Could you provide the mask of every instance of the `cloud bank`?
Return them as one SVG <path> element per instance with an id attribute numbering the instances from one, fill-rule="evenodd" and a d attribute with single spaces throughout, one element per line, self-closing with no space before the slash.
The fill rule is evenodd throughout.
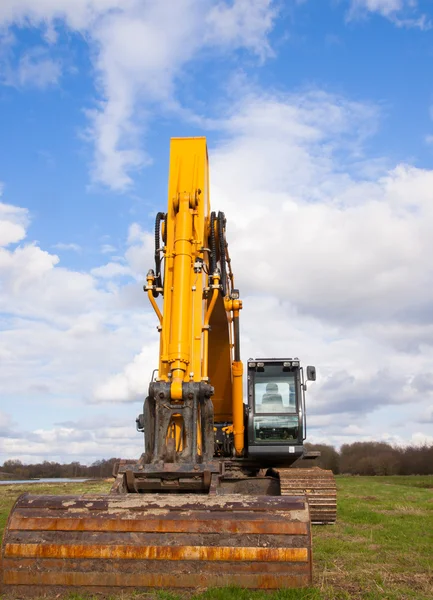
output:
<path id="1" fill-rule="evenodd" d="M 310 440 L 341 443 L 355 439 L 391 439 L 382 429 L 379 415 L 386 414 L 394 441 L 412 441 L 428 435 L 425 416 L 432 407 L 433 328 L 431 324 L 433 269 L 426 258 L 432 254 L 433 200 L 433 172 L 406 164 L 392 165 L 364 154 L 364 142 L 378 127 L 379 113 L 371 106 L 321 92 L 292 95 L 264 94 L 250 90 L 219 123 L 224 138 L 210 149 L 212 203 L 215 209 L 224 210 L 228 219 L 228 235 L 237 283 L 243 296 L 242 327 L 243 357 L 262 355 L 295 355 L 318 366 L 318 382 L 310 387 L 308 399 Z M 1 310 L 8 315 L 0 352 L 8 367 L 0 382 L 7 394 L 41 393 L 45 401 L 82 403 L 81 412 L 103 403 L 113 407 L 132 402 L 138 413 L 157 357 L 156 320 L 140 290 L 145 270 L 152 262 L 152 234 L 134 223 L 125 234 L 126 249 L 119 261 L 106 263 L 85 273 L 63 268 L 59 257 L 24 239 L 29 217 L 25 209 L 2 205 L 2 248 L 0 252 Z M 60 433 L 36 432 L 34 452 Z M 73 453 L 90 448 L 85 440 L 75 440 Z M 3 442 L 3 452 L 19 446 Z"/>

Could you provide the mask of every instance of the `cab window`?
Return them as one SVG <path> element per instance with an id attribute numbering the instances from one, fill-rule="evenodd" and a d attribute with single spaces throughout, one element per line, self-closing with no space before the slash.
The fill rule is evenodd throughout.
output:
<path id="1" fill-rule="evenodd" d="M 255 398 L 255 412 L 259 414 L 268 413 L 281 413 L 292 414 L 297 412 L 296 403 L 296 390 L 295 377 L 293 373 L 285 373 L 284 376 L 272 376 L 265 373 L 256 373 L 254 394 Z"/>

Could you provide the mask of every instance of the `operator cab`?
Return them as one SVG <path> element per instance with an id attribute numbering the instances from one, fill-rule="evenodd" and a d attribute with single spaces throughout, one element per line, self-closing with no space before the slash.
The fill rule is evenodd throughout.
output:
<path id="1" fill-rule="evenodd" d="M 305 391 L 304 374 L 298 358 L 288 358 L 282 359 L 248 359 L 248 421 L 247 430 L 248 448 L 248 457 L 259 460 L 275 467 L 290 465 L 304 454 L 303 444 L 306 436 L 305 401 Z M 307 379 L 315 381 L 316 377 L 315 368 L 308 366 L 307 371 Z"/>

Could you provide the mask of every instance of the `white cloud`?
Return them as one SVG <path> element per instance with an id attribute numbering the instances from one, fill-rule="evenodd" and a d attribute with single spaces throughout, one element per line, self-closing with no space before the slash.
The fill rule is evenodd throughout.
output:
<path id="1" fill-rule="evenodd" d="M 103 254 L 108 254 L 113 253 L 117 251 L 117 248 L 114 246 L 110 244 L 103 244 L 100 249 L 100 252 Z"/>
<path id="2" fill-rule="evenodd" d="M 139 224 L 134 222 L 129 227 L 128 232 L 128 236 L 127 240 L 128 244 L 132 244 L 138 242 L 140 242 L 146 234 L 146 232 L 144 232 Z"/>
<path id="3" fill-rule="evenodd" d="M 229 225 L 233 238 L 231 245 L 236 250 L 238 279 L 245 291 L 258 293 L 264 279 L 271 281 L 273 293 L 282 299 L 288 299 L 301 312 L 333 322 L 366 322 L 382 320 L 386 305 L 386 322 L 414 308 L 421 314 L 433 302 L 431 282 L 433 271 L 424 259 L 433 249 L 429 229 L 432 222 L 433 172 L 403 164 L 384 171 L 378 179 L 364 177 L 365 164 L 359 149 L 358 132 L 364 130 L 363 120 L 370 122 L 370 109 L 330 96 L 284 97 L 279 100 L 259 97 L 248 101 L 239 113 L 225 124 L 234 137 L 212 155 L 214 197 L 230 217 Z"/>
<path id="4" fill-rule="evenodd" d="M 115 277 L 124 276 L 132 276 L 132 271 L 128 266 L 117 263 L 111 262 L 99 267 L 91 269 L 91 274 L 97 277 L 105 279 L 111 279 Z"/>
<path id="5" fill-rule="evenodd" d="M 108 419 L 101 413 L 97 418 L 57 425 L 51 428 L 41 428 L 26 432 L 25 444 L 23 441 L 23 434 L 16 429 L 8 431 L 8 435 L 0 439 L 0 454 L 29 463 L 41 462 L 45 460 L 64 462 L 79 461 L 83 464 L 90 464 L 99 458 L 117 457 L 122 458 L 137 458 L 142 449 L 142 435 L 133 436 L 133 419 L 130 423 L 125 419 Z"/>
<path id="6" fill-rule="evenodd" d="M 378 13 L 391 21 L 398 27 L 418 28 L 422 30 L 426 30 L 431 29 L 432 25 L 431 21 L 426 14 L 419 13 L 417 0 L 351 0 L 349 14 L 349 18 L 354 18 L 358 16 L 369 12 L 374 13 Z"/>
<path id="7" fill-rule="evenodd" d="M 25 209 L 6 204 L 0 202 L 0 248 L 19 242 L 26 236 L 26 227 L 28 223 L 28 211 Z M 0 188 L 0 198 L 1 196 L 1 186 Z"/>
<path id="8" fill-rule="evenodd" d="M 0 274 L 2 282 L 2 292 L 0 296 L 0 310 L 16 315 L 25 315 L 29 314 L 42 318 L 48 318 L 62 322 L 71 318 L 72 314 L 76 314 L 93 306 L 96 301 L 105 299 L 103 293 L 98 291 L 95 280 L 88 274 L 70 271 L 59 266 L 59 257 L 44 250 L 34 244 L 28 244 L 12 250 L 0 249 Z"/>
<path id="9" fill-rule="evenodd" d="M 16 46 L 16 40 L 14 36 L 9 33 L 0 38 L 0 83 L 18 88 L 36 88 L 43 89 L 57 84 L 61 75 L 61 64 L 59 60 L 55 60 L 51 57 L 46 48 L 39 46 L 35 46 L 23 52 L 16 62 L 14 56 L 14 46 Z"/>
<path id="10" fill-rule="evenodd" d="M 11 416 L 3 411 L 0 410 L 0 431 L 4 431 L 12 425 L 12 421 Z"/>
<path id="11" fill-rule="evenodd" d="M 207 49 L 218 48 L 230 52 L 238 48 L 245 48 L 263 58 L 271 53 L 267 36 L 271 29 L 276 12 L 270 0 L 240 0 L 228 1 L 194 0 L 159 1 L 153 0 L 78 0 L 73 2 L 48 0 L 36 4 L 31 0 L 3 0 L 0 7 L 0 24 L 45 27 L 50 40 L 55 40 L 56 19 L 61 19 L 74 32 L 84 33 L 92 49 L 99 99 L 94 108 L 87 110 L 89 125 L 86 136 L 95 146 L 93 172 L 94 179 L 121 191 L 131 184 L 131 173 L 147 164 L 150 160 L 141 145 L 149 108 L 176 109 L 176 79 L 189 62 Z M 31 60 L 23 60 L 21 80 L 41 86 L 49 84 L 58 78 L 57 64 L 46 59 L 39 70 Z"/>
<path id="12" fill-rule="evenodd" d="M 412 436 L 411 440 L 413 444 L 418 446 L 429 445 L 433 445 L 433 436 L 431 435 L 426 435 L 425 433 L 419 432 L 415 432 Z"/>
<path id="13" fill-rule="evenodd" d="M 401 10 L 406 7 L 413 7 L 415 3 L 411 0 L 352 0 L 352 9 L 358 9 L 363 8 L 369 11 L 374 12 L 378 12 L 386 16 L 388 16 Z"/>
<path id="14" fill-rule="evenodd" d="M 53 247 L 59 250 L 61 250 L 79 252 L 81 251 L 81 246 L 75 243 L 58 243 L 53 246 Z"/>
<path id="15" fill-rule="evenodd" d="M 137 305 L 127 285 L 121 289 L 113 283 L 114 272 L 108 273 L 107 266 L 101 268 L 96 275 L 62 267 L 59 257 L 44 250 L 34 243 L 24 243 L 28 218 L 27 210 L 0 203 L 0 223 L 1 241 L 4 247 L 0 248 L 0 359 L 2 366 L 0 377 L 2 401 L 14 406 L 17 398 L 23 410 L 34 411 L 33 399 L 37 399 L 40 414 L 47 414 L 48 421 L 62 412 L 62 406 L 78 406 L 92 399 L 93 389 L 105 380 L 140 349 L 144 340 L 151 340 L 154 335 L 153 315 L 142 302 L 140 311 L 131 311 L 131 305 Z M 104 287 L 98 287 L 101 275 L 104 279 Z M 20 242 L 18 246 L 9 248 L 5 245 Z M 125 266 L 121 273 L 130 273 L 130 268 Z"/>
<path id="16" fill-rule="evenodd" d="M 95 390 L 93 395 L 95 402 L 126 402 L 143 401 L 147 394 L 148 385 L 151 380 L 152 372 L 157 367 L 158 349 L 157 336 L 156 333 L 147 342 L 145 346 L 140 353 L 135 356 L 132 361 L 125 366 L 122 372 L 110 377 L 105 383 L 99 385 Z"/>
<path id="17" fill-rule="evenodd" d="M 273 55 L 272 50 L 264 35 L 272 30 L 277 11 L 272 0 L 260 0 L 253 3 L 249 0 L 239 0 L 231 5 L 221 1 L 212 6 L 206 18 L 206 24 L 208 25 L 207 40 L 216 45 L 224 44 L 230 47 L 245 47 L 259 55 L 262 59 Z"/>
<path id="18" fill-rule="evenodd" d="M 35 48 L 24 54 L 20 59 L 17 71 L 11 74 L 10 84 L 25 87 L 34 87 L 42 89 L 57 83 L 61 74 L 61 67 L 59 62 L 54 60 L 48 56 L 45 50 L 41 48 Z"/>
<path id="19" fill-rule="evenodd" d="M 143 269 L 144 265 L 152 266 L 149 263 L 149 257 L 154 255 L 154 234 L 149 232 L 143 231 L 139 225 L 134 222 L 130 227 L 128 233 L 128 242 L 129 246 L 125 254 L 128 263 L 133 271 L 138 275 L 144 277 L 147 271 Z"/>

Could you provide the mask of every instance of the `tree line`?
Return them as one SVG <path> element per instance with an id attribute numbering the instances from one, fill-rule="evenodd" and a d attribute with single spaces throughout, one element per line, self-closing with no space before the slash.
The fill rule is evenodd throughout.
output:
<path id="1" fill-rule="evenodd" d="M 76 461 L 66 464 L 50 461 L 43 461 L 42 463 L 30 464 L 24 464 L 19 460 L 7 460 L 0 468 L 0 479 L 28 479 L 51 478 L 106 478 L 112 475 L 114 464 L 120 459 L 116 458 L 97 460 L 88 466 Z"/>
<path id="2" fill-rule="evenodd" d="M 316 461 L 304 461 L 306 466 L 319 466 L 325 469 L 330 469 L 336 474 L 369 475 L 433 475 L 433 445 L 397 447 L 384 442 L 355 442 L 350 444 L 343 444 L 339 450 L 330 445 L 322 444 L 315 445 L 306 443 L 306 450 L 311 451 L 321 451 L 321 456 Z M 112 458 L 95 461 L 89 466 L 76 462 L 66 464 L 50 461 L 34 464 L 25 465 L 19 460 L 7 460 L 0 468 L 0 479 L 70 478 L 106 478 L 112 475 L 113 467 L 119 458 Z"/>
<path id="3" fill-rule="evenodd" d="M 332 470 L 336 474 L 369 475 L 433 475 L 433 445 L 411 446 L 400 447 L 384 442 L 356 442 L 342 445 L 339 451 L 332 446 L 323 444 L 316 445 L 306 444 L 307 450 L 319 450 L 322 456 L 313 463 L 323 468 Z"/>

